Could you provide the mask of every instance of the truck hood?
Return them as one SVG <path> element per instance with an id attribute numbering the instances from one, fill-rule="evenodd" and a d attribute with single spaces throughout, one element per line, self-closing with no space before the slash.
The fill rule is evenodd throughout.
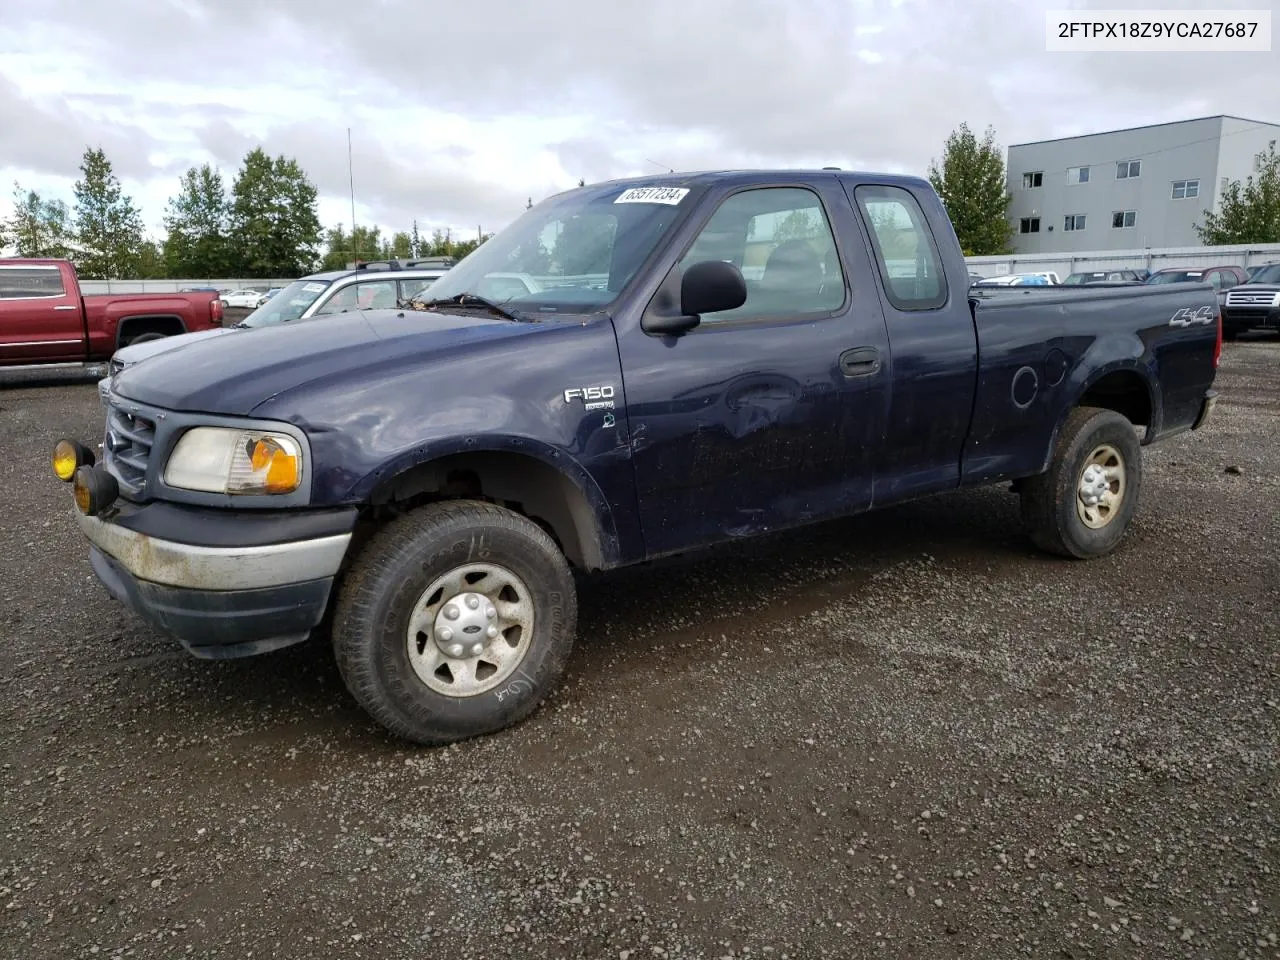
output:
<path id="1" fill-rule="evenodd" d="M 179 349 L 160 350 L 145 362 L 127 367 L 113 377 L 111 389 L 123 397 L 169 410 L 243 416 L 270 399 L 313 381 L 340 378 L 364 370 L 377 377 L 377 370 L 464 348 L 473 342 L 526 335 L 545 325 L 510 321 L 487 315 L 388 310 L 377 310 L 249 330 L 235 330 L 235 336 L 212 336 L 189 340 Z"/>
<path id="2" fill-rule="evenodd" d="M 128 366 L 162 353 L 202 340 L 238 331 L 234 328 L 219 327 L 207 330 L 164 337 L 154 340 L 123 347 L 113 354 L 112 360 Z"/>

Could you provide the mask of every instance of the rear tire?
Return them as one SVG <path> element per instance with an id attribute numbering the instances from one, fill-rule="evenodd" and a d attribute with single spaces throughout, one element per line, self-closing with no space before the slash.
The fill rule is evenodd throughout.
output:
<path id="1" fill-rule="evenodd" d="M 152 332 L 147 332 L 136 336 L 124 342 L 121 346 L 131 346 L 135 344 L 147 342 L 164 338 L 164 334 Z"/>
<path id="2" fill-rule="evenodd" d="M 1119 545 L 1137 508 L 1142 482 L 1141 448 L 1135 428 L 1129 420 L 1112 410 L 1082 406 L 1070 412 L 1059 434 L 1048 472 L 1025 479 L 1020 489 L 1022 522 L 1032 541 L 1043 550 L 1078 559 L 1090 559 L 1108 554 Z"/>
<path id="3" fill-rule="evenodd" d="M 449 501 L 424 506 L 391 522 L 372 537 L 346 576 L 334 608 L 333 643 L 338 668 L 352 697 L 381 725 L 400 738 L 426 745 L 439 745 L 494 732 L 526 719 L 560 680 L 569 657 L 576 628 L 576 588 L 568 563 L 550 536 L 530 520 L 510 510 L 480 501 Z"/>

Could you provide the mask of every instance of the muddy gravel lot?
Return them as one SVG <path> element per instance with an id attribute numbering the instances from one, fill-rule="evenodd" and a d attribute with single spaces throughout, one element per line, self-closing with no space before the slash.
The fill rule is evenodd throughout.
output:
<path id="1" fill-rule="evenodd" d="M 583 580 L 580 638 L 564 685 L 528 722 L 501 734 L 444 749 L 416 749 L 388 739 L 353 705 L 322 642 L 240 662 L 197 662 L 111 601 L 92 578 L 67 489 L 50 476 L 46 455 L 59 434 L 98 439 L 102 421 L 90 383 L 47 383 L 0 387 L 0 473 L 9 502 L 0 542 L 0 953 L 7 957 L 723 958 L 930 957 L 1254 957 L 1280 954 L 1280 340 L 1229 343 L 1218 383 L 1224 398 L 1210 427 L 1148 450 L 1144 501 L 1125 547 L 1104 561 L 1074 563 L 1037 554 L 1020 535 L 1015 500 L 1002 487 L 952 495 L 726 550 Z"/>

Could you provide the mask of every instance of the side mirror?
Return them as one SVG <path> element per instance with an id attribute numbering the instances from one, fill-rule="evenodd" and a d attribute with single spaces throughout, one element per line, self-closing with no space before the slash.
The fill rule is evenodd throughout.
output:
<path id="1" fill-rule="evenodd" d="M 683 275 L 681 286 L 681 309 L 684 314 L 693 316 L 733 309 L 742 306 L 747 300 L 747 290 L 743 274 L 734 264 L 720 260 L 706 260 L 692 265 Z"/>
<path id="2" fill-rule="evenodd" d="M 702 314 L 735 308 L 745 303 L 747 295 L 745 281 L 741 272 L 733 264 L 717 260 L 697 262 L 681 274 L 679 267 L 673 268 L 641 320 L 642 329 L 649 334 L 678 336 L 698 326 Z"/>

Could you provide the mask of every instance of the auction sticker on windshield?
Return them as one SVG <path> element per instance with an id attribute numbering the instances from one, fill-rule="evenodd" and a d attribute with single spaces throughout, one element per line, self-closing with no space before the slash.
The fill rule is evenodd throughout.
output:
<path id="1" fill-rule="evenodd" d="M 317 293 L 323 291 L 328 284 L 315 282 L 311 282 L 304 285 L 302 289 L 306 292 L 313 293 Z"/>
<path id="2" fill-rule="evenodd" d="M 689 192 L 689 188 L 657 187 L 639 187 L 626 190 L 615 199 L 614 203 L 652 203 L 672 205 L 678 205 Z"/>

